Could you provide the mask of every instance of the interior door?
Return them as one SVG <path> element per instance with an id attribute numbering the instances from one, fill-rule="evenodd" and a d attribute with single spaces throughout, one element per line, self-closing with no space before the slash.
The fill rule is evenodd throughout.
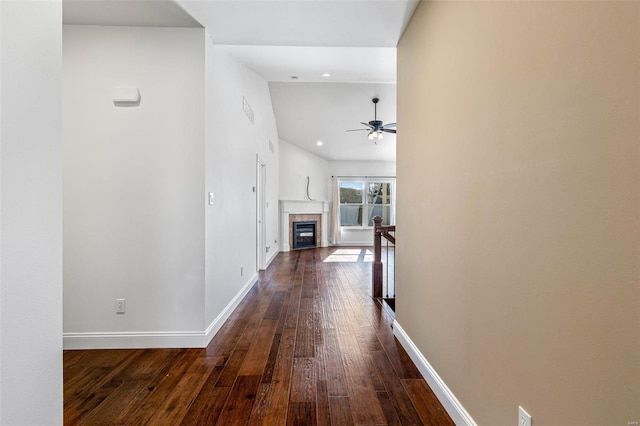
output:
<path id="1" fill-rule="evenodd" d="M 265 269 L 266 261 L 266 238 L 265 215 L 266 208 L 265 201 L 265 191 L 266 165 L 257 155 L 256 168 L 256 270 L 261 270 Z"/>

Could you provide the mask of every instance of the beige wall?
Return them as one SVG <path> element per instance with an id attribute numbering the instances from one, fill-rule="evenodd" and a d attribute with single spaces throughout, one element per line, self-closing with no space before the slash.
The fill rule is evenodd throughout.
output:
<path id="1" fill-rule="evenodd" d="M 634 2 L 422 2 L 398 47 L 398 199 L 397 320 L 479 425 L 516 425 L 519 403 L 532 414 L 535 425 L 623 425 L 640 418 L 639 150 L 640 134 L 640 3 Z"/>

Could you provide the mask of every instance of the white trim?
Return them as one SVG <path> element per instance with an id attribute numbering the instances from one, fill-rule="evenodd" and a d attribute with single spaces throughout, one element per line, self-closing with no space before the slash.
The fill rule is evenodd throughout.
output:
<path id="1" fill-rule="evenodd" d="M 351 246 L 358 247 L 362 246 L 371 247 L 374 245 L 372 240 L 368 240 L 366 241 L 350 241 L 342 242 L 342 241 L 336 244 L 330 244 L 333 246 L 343 246 L 347 247 Z"/>
<path id="2" fill-rule="evenodd" d="M 99 332 L 63 333 L 63 349 L 125 349 L 148 348 L 205 348 L 249 291 L 258 280 L 257 273 L 252 276 L 238 293 L 204 331 L 168 331 L 134 332 Z"/>
<path id="3" fill-rule="evenodd" d="M 406 351 L 438 398 L 456 425 L 461 426 L 477 426 L 477 424 L 430 364 L 396 320 L 393 324 L 394 334 L 400 343 Z"/>
<path id="4" fill-rule="evenodd" d="M 341 183 L 363 183 L 361 203 L 339 203 L 339 208 L 343 206 L 362 206 L 362 216 L 361 220 L 364 222 L 373 219 L 369 215 L 374 207 L 389 207 L 390 211 L 389 224 L 395 224 L 396 212 L 396 177 L 379 177 L 357 176 L 342 177 L 337 176 L 337 189 L 339 192 Z M 369 203 L 367 195 L 368 191 L 367 186 L 372 183 L 388 183 L 391 187 L 391 199 L 389 203 L 379 204 Z M 371 230 L 372 233 L 374 227 L 369 225 L 367 224 L 356 226 L 344 226 L 340 225 L 341 232 L 347 230 Z"/>
<path id="5" fill-rule="evenodd" d="M 320 247 L 329 247 L 328 235 L 329 236 L 328 229 L 330 203 L 326 201 L 283 200 L 279 200 L 280 212 L 280 240 L 282 244 L 280 247 L 280 252 L 288 252 L 293 249 L 289 244 L 290 239 L 289 228 L 289 215 L 302 214 L 319 214 L 321 217 L 321 228 L 320 233 L 322 240 L 318 242 Z"/>
<path id="6" fill-rule="evenodd" d="M 206 347 L 210 342 L 243 299 L 257 281 L 258 277 L 257 272 L 253 275 L 236 295 L 207 328 L 204 333 L 205 337 L 204 345 L 200 347 Z"/>
<path id="7" fill-rule="evenodd" d="M 272 252 L 268 257 L 266 262 L 265 269 L 266 270 L 275 258 L 279 252 L 279 248 L 277 243 L 275 246 L 275 249 L 271 250 L 270 248 L 270 252 Z"/>
<path id="8" fill-rule="evenodd" d="M 146 348 L 171 348 L 194 347 L 203 347 L 202 344 L 205 334 L 204 332 L 190 331 L 179 331 L 175 332 L 97 332 L 75 333 L 63 333 L 63 347 L 65 350 L 72 349 L 123 349 Z"/>

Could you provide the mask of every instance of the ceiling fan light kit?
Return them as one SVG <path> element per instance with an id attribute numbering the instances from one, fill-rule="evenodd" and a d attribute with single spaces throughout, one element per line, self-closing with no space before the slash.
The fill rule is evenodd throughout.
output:
<path id="1" fill-rule="evenodd" d="M 371 140 L 378 139 L 382 139 L 383 137 L 383 133 L 372 130 L 372 131 L 369 132 L 368 137 Z"/>
<path id="2" fill-rule="evenodd" d="M 368 123 L 362 122 L 360 123 L 368 127 L 364 129 L 357 129 L 347 130 L 348 132 L 353 131 L 360 131 L 364 130 L 368 131 L 368 140 L 374 140 L 377 144 L 377 140 L 383 138 L 383 132 L 392 133 L 396 133 L 396 129 L 392 129 L 389 127 L 396 127 L 396 123 L 391 123 L 385 124 L 381 121 L 377 119 L 377 104 L 379 101 L 378 97 L 372 99 L 374 106 L 374 120 L 369 121 Z"/>

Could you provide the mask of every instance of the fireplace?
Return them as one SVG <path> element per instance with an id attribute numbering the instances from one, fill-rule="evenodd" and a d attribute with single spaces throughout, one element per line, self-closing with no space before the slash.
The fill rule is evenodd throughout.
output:
<path id="1" fill-rule="evenodd" d="M 317 246 L 317 221 L 293 221 L 293 249 L 313 248 Z"/>
<path id="2" fill-rule="evenodd" d="M 322 201 L 305 201 L 299 200 L 295 201 L 285 200 L 280 200 L 279 210 L 281 224 L 280 228 L 281 234 L 281 240 L 280 251 L 284 252 L 288 252 L 294 248 L 294 222 L 316 222 L 315 237 L 315 247 L 328 247 L 329 243 L 327 240 L 328 232 L 327 227 L 330 208 L 330 203 Z"/>

